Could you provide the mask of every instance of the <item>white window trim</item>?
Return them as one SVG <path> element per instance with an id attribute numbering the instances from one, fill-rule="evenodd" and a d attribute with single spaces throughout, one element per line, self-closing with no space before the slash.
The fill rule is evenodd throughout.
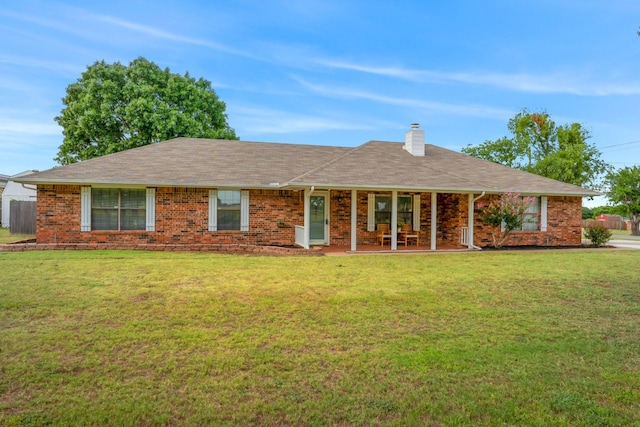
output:
<path id="1" fill-rule="evenodd" d="M 81 187 L 81 231 L 84 232 L 91 231 L 91 209 L 92 205 L 91 198 L 91 187 Z"/>
<path id="2" fill-rule="evenodd" d="M 146 188 L 146 231 L 155 231 L 155 198 L 156 188 Z"/>
<path id="3" fill-rule="evenodd" d="M 209 210 L 208 231 L 217 231 L 217 190 L 209 190 Z"/>
<path id="4" fill-rule="evenodd" d="M 540 231 L 547 231 L 548 226 L 547 223 L 547 209 L 548 201 L 547 196 L 541 196 L 540 217 Z"/>
<path id="5" fill-rule="evenodd" d="M 375 193 L 368 193 L 368 206 L 367 227 L 367 231 L 376 231 L 375 228 L 376 228 L 375 221 Z"/>
<path id="6" fill-rule="evenodd" d="M 420 194 L 417 194 L 413 195 L 413 225 L 412 227 L 414 231 L 419 231 L 420 229 L 421 224 L 420 213 Z"/>
<path id="7" fill-rule="evenodd" d="M 245 232 L 249 231 L 249 190 L 241 190 L 241 206 L 240 231 Z"/>

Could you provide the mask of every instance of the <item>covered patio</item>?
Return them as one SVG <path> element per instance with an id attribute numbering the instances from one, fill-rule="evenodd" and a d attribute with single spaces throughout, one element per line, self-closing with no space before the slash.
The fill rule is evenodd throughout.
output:
<path id="1" fill-rule="evenodd" d="M 398 251 L 417 252 L 444 250 L 470 250 L 479 248 L 473 244 L 474 216 L 474 202 L 485 194 L 441 193 L 434 191 L 417 191 L 413 189 L 384 191 L 379 189 L 319 190 L 313 187 L 304 189 L 304 225 L 295 225 L 295 245 L 307 249 L 321 245 L 323 252 L 394 252 Z"/>

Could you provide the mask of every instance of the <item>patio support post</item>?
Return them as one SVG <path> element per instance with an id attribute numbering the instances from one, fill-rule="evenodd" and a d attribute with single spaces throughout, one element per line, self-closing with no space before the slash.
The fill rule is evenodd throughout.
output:
<path id="1" fill-rule="evenodd" d="M 436 248 L 437 228 L 437 192 L 432 192 L 431 195 L 431 241 L 431 245 L 430 249 L 435 252 Z"/>
<path id="2" fill-rule="evenodd" d="M 357 234 L 357 190 L 351 190 L 351 228 L 350 237 L 351 251 L 356 252 Z"/>
<path id="3" fill-rule="evenodd" d="M 398 204 L 398 193 L 395 189 L 392 193 L 392 202 L 391 223 L 390 227 L 391 235 L 391 250 L 396 252 L 397 248 L 397 220 L 398 214 L 397 216 Z"/>
<path id="4" fill-rule="evenodd" d="M 473 249 L 474 243 L 474 194 L 470 193 L 468 196 L 468 249 Z"/>
<path id="5" fill-rule="evenodd" d="M 304 248 L 309 250 L 310 246 L 310 200 L 311 194 L 314 190 L 313 186 L 311 189 L 305 189 L 304 192 Z"/>

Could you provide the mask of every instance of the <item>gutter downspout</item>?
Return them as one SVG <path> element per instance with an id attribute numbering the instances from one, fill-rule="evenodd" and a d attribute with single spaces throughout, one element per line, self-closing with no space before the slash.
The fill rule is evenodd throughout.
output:
<path id="1" fill-rule="evenodd" d="M 478 250 L 482 250 L 482 248 L 478 246 L 474 245 L 473 240 L 474 242 L 474 212 L 475 202 L 481 198 L 485 196 L 486 192 L 484 191 L 477 197 L 472 199 L 469 208 L 469 244 L 470 248 L 476 249 Z"/>

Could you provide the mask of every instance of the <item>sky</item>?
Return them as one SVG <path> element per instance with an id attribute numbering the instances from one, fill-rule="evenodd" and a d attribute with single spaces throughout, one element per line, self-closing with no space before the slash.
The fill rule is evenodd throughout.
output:
<path id="1" fill-rule="evenodd" d="M 174 73 L 210 80 L 219 98 L 226 103 L 228 122 L 242 140 L 356 147 L 369 140 L 402 141 L 411 123 L 420 123 L 428 143 L 454 150 L 510 135 L 506 124 L 521 109 L 548 113 L 558 126 L 576 122 L 587 128 L 603 159 L 616 168 L 640 164 L 640 36 L 640 2 L 632 0 L 445 1 L 320 0 L 152 1 L 76 1 L 0 0 L 0 174 L 11 175 L 27 170 L 44 170 L 58 165 L 53 161 L 64 138 L 54 118 L 61 113 L 66 87 L 78 80 L 87 67 L 98 61 L 127 64 L 141 56 Z M 590 204 L 606 204 L 603 198 Z"/>

